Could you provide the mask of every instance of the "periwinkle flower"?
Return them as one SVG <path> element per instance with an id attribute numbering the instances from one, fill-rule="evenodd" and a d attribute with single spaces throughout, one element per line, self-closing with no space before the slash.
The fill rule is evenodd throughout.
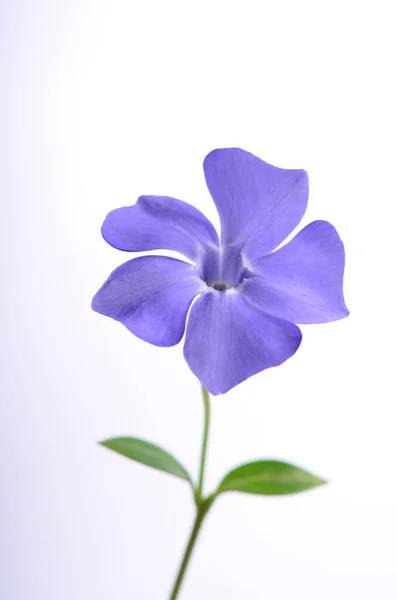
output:
<path id="1" fill-rule="evenodd" d="M 298 324 L 323 323 L 337 320 L 349 315 L 343 296 L 344 248 L 335 228 L 326 221 L 311 222 L 281 249 L 275 250 L 294 230 L 304 215 L 308 199 L 308 177 L 304 170 L 279 169 L 240 148 L 215 149 L 204 160 L 205 179 L 220 216 L 221 240 L 213 226 L 201 212 L 189 204 L 170 197 L 141 196 L 135 205 L 114 210 L 107 216 L 102 228 L 102 236 L 112 247 L 129 252 L 165 249 L 176 251 L 191 260 L 193 264 L 169 257 L 149 255 L 132 259 L 114 270 L 92 300 L 93 309 L 120 322 L 139 338 L 158 346 L 173 346 L 180 342 L 186 329 L 184 356 L 190 368 L 208 391 L 214 395 L 224 393 L 249 377 L 265 369 L 280 365 L 297 351 L 302 337 Z"/>

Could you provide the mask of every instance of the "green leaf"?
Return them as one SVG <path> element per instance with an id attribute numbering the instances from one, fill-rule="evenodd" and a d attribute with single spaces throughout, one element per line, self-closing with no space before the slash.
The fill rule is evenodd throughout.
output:
<path id="1" fill-rule="evenodd" d="M 106 447 L 135 461 L 158 470 L 165 472 L 185 480 L 189 482 L 193 486 L 191 478 L 185 468 L 170 454 L 158 446 L 143 440 L 137 438 L 125 437 L 113 438 L 99 442 L 102 446 Z"/>
<path id="2" fill-rule="evenodd" d="M 284 462 L 272 460 L 262 460 L 241 465 L 228 473 L 220 483 L 217 493 L 232 491 L 264 495 L 281 495 L 292 494 L 305 491 L 327 483 L 324 480 L 296 466 Z"/>

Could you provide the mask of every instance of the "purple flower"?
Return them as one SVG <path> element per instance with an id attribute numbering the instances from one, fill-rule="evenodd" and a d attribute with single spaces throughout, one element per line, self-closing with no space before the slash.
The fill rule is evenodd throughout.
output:
<path id="1" fill-rule="evenodd" d="M 157 346 L 173 346 L 182 340 L 187 322 L 184 355 L 188 365 L 207 390 L 214 395 L 224 393 L 249 377 L 265 369 L 280 365 L 297 351 L 302 335 L 296 324 L 323 323 L 337 320 L 349 315 L 343 296 L 344 248 L 335 228 L 326 221 L 316 221 L 309 224 L 284 246 L 274 251 L 298 225 L 305 212 L 308 199 L 308 178 L 305 170 L 290 170 L 274 167 L 240 148 L 215 149 L 204 160 L 205 178 L 220 217 L 222 234 L 220 242 L 216 230 L 203 214 L 191 205 L 171 197 L 141 196 L 135 205 L 114 210 L 107 216 L 102 228 L 102 236 L 112 247 L 129 252 L 165 249 L 178 251 L 194 264 L 168 257 L 151 255 L 132 259 L 115 270 L 93 298 L 93 310 L 119 321 L 138 337 Z"/>

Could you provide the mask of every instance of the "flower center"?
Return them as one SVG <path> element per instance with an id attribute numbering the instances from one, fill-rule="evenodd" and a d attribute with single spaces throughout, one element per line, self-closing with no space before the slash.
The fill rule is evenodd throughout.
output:
<path id="1" fill-rule="evenodd" d="M 224 291 L 230 288 L 230 286 L 226 283 L 221 282 L 217 282 L 212 285 L 213 288 L 218 291 Z"/>
<path id="2" fill-rule="evenodd" d="M 223 292 L 236 287 L 249 275 L 249 271 L 244 263 L 240 248 L 235 246 L 226 246 L 222 248 L 214 247 L 207 247 L 201 262 L 198 266 L 201 278 L 205 281 L 208 286 L 219 292 Z"/>

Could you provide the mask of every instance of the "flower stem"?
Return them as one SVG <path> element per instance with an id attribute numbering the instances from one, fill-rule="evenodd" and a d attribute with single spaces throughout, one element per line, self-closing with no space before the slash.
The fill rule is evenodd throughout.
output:
<path id="1" fill-rule="evenodd" d="M 204 403 L 204 429 L 203 436 L 201 457 L 200 466 L 198 487 L 197 491 L 198 495 L 198 499 L 201 500 L 202 496 L 205 469 L 205 465 L 207 450 L 208 435 L 209 431 L 210 415 L 210 403 L 209 394 L 207 390 L 202 386 L 202 392 Z"/>
<path id="2" fill-rule="evenodd" d="M 211 501 L 205 506 L 206 502 L 199 508 L 197 510 L 195 522 L 188 542 L 172 592 L 169 600 L 176 600 L 181 587 L 188 564 L 195 544 L 201 527 L 205 517 L 212 502 Z"/>
<path id="3" fill-rule="evenodd" d="M 174 585 L 170 598 L 170 600 L 176 600 L 180 590 L 191 555 L 197 539 L 200 529 L 207 514 L 216 496 L 211 495 L 207 498 L 203 498 L 203 488 L 205 468 L 210 418 L 210 401 L 208 392 L 202 386 L 202 392 L 204 403 L 204 428 L 201 455 L 198 486 L 195 492 L 196 510 L 196 518 L 181 563 Z"/>

